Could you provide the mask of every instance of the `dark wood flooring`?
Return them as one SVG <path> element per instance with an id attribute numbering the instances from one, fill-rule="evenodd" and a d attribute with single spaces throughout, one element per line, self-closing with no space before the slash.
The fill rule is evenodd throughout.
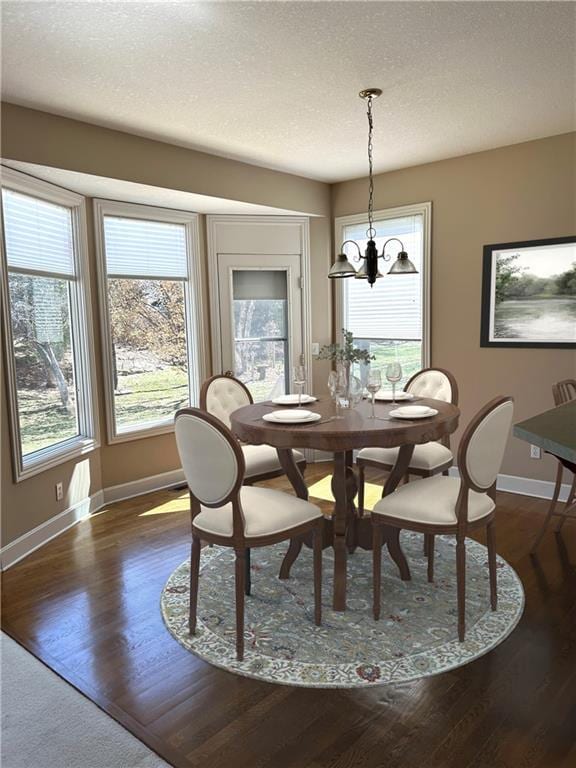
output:
<path id="1" fill-rule="evenodd" d="M 114 504 L 56 539 L 3 574 L 3 629 L 178 768 L 559 768 L 576 768 L 576 523 L 567 521 L 561 538 L 549 532 L 535 561 L 527 553 L 548 502 L 502 493 L 498 493 L 497 550 L 516 568 L 526 591 L 526 609 L 519 626 L 505 642 L 483 658 L 452 672 L 406 684 L 358 690 L 311 690 L 272 685 L 239 677 L 207 665 L 179 646 L 165 630 L 159 610 L 160 593 L 168 575 L 189 555 L 189 521 L 185 501 L 177 502 L 175 492 L 165 491 Z M 308 468 L 309 484 L 328 473 L 330 465 L 320 464 Z M 146 514 L 169 500 L 173 510 L 162 514 Z M 270 484 L 286 489 L 287 480 L 279 479 Z"/>

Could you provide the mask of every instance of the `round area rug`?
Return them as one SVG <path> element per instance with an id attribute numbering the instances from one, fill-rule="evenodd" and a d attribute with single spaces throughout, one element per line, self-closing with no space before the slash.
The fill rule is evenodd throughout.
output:
<path id="1" fill-rule="evenodd" d="M 290 580 L 280 581 L 277 577 L 287 544 L 252 550 L 252 595 L 245 600 L 245 659 L 239 663 L 235 657 L 234 552 L 229 548 L 208 548 L 202 549 L 198 607 L 197 635 L 191 636 L 188 630 L 189 586 L 189 561 L 179 566 L 169 579 L 160 598 L 163 616 L 169 632 L 186 648 L 209 663 L 235 673 L 271 682 L 308 687 L 353 687 L 409 681 L 443 672 L 473 661 L 503 641 L 519 622 L 524 606 L 524 591 L 517 575 L 510 565 L 498 557 L 498 611 L 490 611 L 487 549 L 473 540 L 467 540 L 466 609 L 467 630 L 465 643 L 458 642 L 454 537 L 436 537 L 435 583 L 428 584 L 421 535 L 403 531 L 401 544 L 410 564 L 412 581 L 402 582 L 384 547 L 382 569 L 382 612 L 378 623 L 372 617 L 372 553 L 360 550 L 348 557 L 347 610 L 341 613 L 332 611 L 333 550 L 323 550 L 323 606 L 322 627 L 314 626 L 313 615 L 312 551 L 305 548 L 292 568 Z"/>

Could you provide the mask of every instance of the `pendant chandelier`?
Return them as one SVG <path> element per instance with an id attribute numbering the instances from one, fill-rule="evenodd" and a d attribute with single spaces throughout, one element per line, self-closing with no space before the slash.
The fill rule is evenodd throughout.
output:
<path id="1" fill-rule="evenodd" d="M 395 241 L 400 244 L 401 249 L 387 274 L 412 274 L 418 271 L 408 256 L 403 244 L 398 238 L 390 238 L 382 245 L 382 253 L 379 254 L 374 240 L 376 233 L 373 224 L 373 195 L 374 191 L 373 176 L 373 118 L 372 111 L 373 99 L 378 97 L 382 94 L 382 90 L 377 88 L 371 88 L 360 91 L 359 96 L 367 102 L 368 132 L 369 195 L 368 208 L 368 222 L 369 226 L 366 233 L 368 240 L 364 255 L 362 255 L 360 247 L 355 240 L 347 240 L 342 243 L 339 253 L 328 274 L 328 278 L 337 278 L 354 277 L 358 279 L 366 279 L 372 288 L 376 279 L 383 277 L 378 267 L 378 258 L 388 262 L 392 256 L 385 254 L 388 243 Z M 358 270 L 351 264 L 344 252 L 345 245 L 350 243 L 354 245 L 359 252 L 354 261 L 363 262 Z"/>

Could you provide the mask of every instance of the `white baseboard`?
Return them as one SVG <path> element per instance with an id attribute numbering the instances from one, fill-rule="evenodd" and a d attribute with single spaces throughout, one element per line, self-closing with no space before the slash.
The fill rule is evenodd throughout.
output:
<path id="1" fill-rule="evenodd" d="M 0 551 L 0 570 L 5 570 L 13 565 L 74 525 L 97 511 L 107 504 L 185 483 L 183 469 L 178 469 L 119 485 L 108 487 L 82 500 L 3 547 Z M 499 475 L 497 483 L 498 490 L 539 498 L 551 499 L 555 483 L 510 475 Z M 332 460 L 331 454 L 315 450 L 312 461 L 317 463 Z M 569 484 L 563 484 L 560 496 L 561 501 L 566 501 L 570 487 Z M 459 477 L 458 468 L 451 468 L 450 475 Z"/>
<path id="2" fill-rule="evenodd" d="M 0 570 L 5 570 L 18 562 L 74 525 L 98 511 L 106 504 L 123 500 L 177 485 L 184 482 L 183 470 L 179 469 L 104 489 L 80 501 L 28 532 L 3 547 L 0 551 Z"/>
<path id="3" fill-rule="evenodd" d="M 103 490 L 105 504 L 124 500 L 155 491 L 171 487 L 185 483 L 184 473 L 182 469 L 177 469 L 126 483 L 109 487 Z"/>
<path id="4" fill-rule="evenodd" d="M 99 491 L 94 494 L 76 503 L 60 513 L 9 543 L 0 550 L 0 569 L 5 570 L 70 528 L 83 519 L 88 517 L 102 507 L 104 502 L 103 492 Z"/>
<path id="5" fill-rule="evenodd" d="M 518 476 L 499 474 L 497 481 L 497 490 L 538 498 L 547 499 L 551 499 L 553 494 L 554 487 L 554 483 L 550 481 L 544 481 Z M 564 503 L 567 499 L 570 488 L 570 484 L 562 484 L 559 500 Z M 451 476 L 459 477 L 459 472 L 457 468 L 453 467 L 449 471 Z"/>

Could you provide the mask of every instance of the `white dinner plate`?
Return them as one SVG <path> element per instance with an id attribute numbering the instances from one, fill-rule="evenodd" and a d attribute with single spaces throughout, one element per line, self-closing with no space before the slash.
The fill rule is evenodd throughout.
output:
<path id="1" fill-rule="evenodd" d="M 272 403 L 280 405 L 298 405 L 299 401 L 298 394 L 285 394 L 272 399 Z M 304 404 L 315 402 L 317 398 L 308 394 L 302 394 L 301 401 Z"/>
<path id="2" fill-rule="evenodd" d="M 263 420 L 278 424 L 294 424 L 313 423 L 320 420 L 322 418 L 321 414 L 315 413 L 308 411 L 304 412 L 304 414 L 294 411 L 287 412 L 295 415 L 295 417 L 290 419 L 277 416 L 287 411 L 276 411 L 271 413 L 267 413 L 262 416 Z"/>
<path id="3" fill-rule="evenodd" d="M 413 419 L 418 419 L 431 417 L 438 414 L 438 410 L 424 406 L 405 406 L 391 411 L 390 412 L 390 416 L 395 418 L 412 420 Z"/>
<path id="4" fill-rule="evenodd" d="M 275 417 L 275 420 L 289 422 L 302 420 L 303 418 L 307 418 L 314 412 L 301 408 L 297 410 L 291 409 L 274 410 L 270 413 Z"/>
<path id="5" fill-rule="evenodd" d="M 375 394 L 375 400 L 386 401 L 393 401 L 393 396 L 392 391 L 388 390 L 381 390 Z M 408 392 L 401 391 L 396 393 L 395 401 L 409 401 L 414 399 L 415 395 Z"/>

